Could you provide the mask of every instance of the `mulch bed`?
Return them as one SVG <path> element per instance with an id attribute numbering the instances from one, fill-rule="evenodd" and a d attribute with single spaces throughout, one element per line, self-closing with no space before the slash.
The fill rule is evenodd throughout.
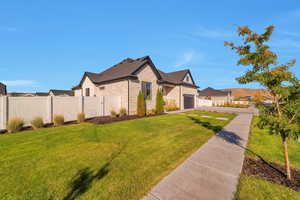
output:
<path id="1" fill-rule="evenodd" d="M 165 113 L 163 113 L 161 114 L 147 115 L 145 116 L 131 115 L 115 117 L 106 116 L 102 117 L 95 117 L 86 119 L 85 122 L 97 124 L 107 124 L 115 122 L 130 120 L 144 118 L 152 117 L 161 115 L 165 115 Z M 30 126 L 24 126 L 20 132 L 32 130 L 34 129 Z M 68 121 L 63 124 L 66 125 L 78 124 L 77 121 Z M 47 128 L 54 127 L 54 124 L 52 123 L 48 123 L 44 125 L 43 128 Z M 9 133 L 5 130 L 4 130 L 0 132 L 0 134 L 2 134 Z"/>
<path id="2" fill-rule="evenodd" d="M 255 159 L 246 157 L 244 161 L 242 173 L 256 177 L 260 179 L 266 180 L 275 184 L 278 184 L 289 188 L 294 190 L 298 192 L 300 192 L 300 170 L 292 168 L 291 167 L 292 180 L 290 181 L 286 178 L 285 171 L 285 167 L 276 163 L 266 162 L 260 159 Z"/>
<path id="3" fill-rule="evenodd" d="M 116 117 L 105 116 L 103 117 L 96 117 L 89 119 L 86 120 L 86 122 L 97 124 L 107 124 L 115 122 L 130 120 L 144 118 L 152 117 L 154 116 L 165 115 L 163 114 L 159 114 L 155 115 L 140 116 L 136 115 L 131 115 Z"/>

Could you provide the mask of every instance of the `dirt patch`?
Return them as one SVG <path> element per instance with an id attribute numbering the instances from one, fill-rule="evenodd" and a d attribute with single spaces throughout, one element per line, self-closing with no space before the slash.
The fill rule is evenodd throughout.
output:
<path id="1" fill-rule="evenodd" d="M 86 122 L 97 124 L 107 124 L 115 122 L 130 120 L 144 118 L 156 116 L 163 115 L 165 114 L 159 114 L 157 115 L 149 115 L 145 116 L 131 115 L 119 117 L 112 117 L 108 116 L 100 117 L 96 117 L 89 119 L 86 120 Z"/>
<path id="2" fill-rule="evenodd" d="M 255 159 L 246 157 L 244 161 L 242 173 L 256 177 L 277 184 L 287 187 L 294 190 L 298 192 L 300 192 L 300 170 L 292 168 L 291 167 L 292 180 L 290 181 L 286 178 L 285 171 L 285 167 L 276 163 L 270 163 L 272 162 L 267 163 L 264 161 L 260 159 Z"/>

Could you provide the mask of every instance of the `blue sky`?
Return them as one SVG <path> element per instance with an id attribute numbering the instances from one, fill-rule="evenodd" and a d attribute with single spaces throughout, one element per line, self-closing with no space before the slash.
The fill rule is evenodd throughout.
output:
<path id="1" fill-rule="evenodd" d="M 166 72 L 189 68 L 198 84 L 202 89 L 209 86 L 217 88 L 244 87 L 260 87 L 254 84 L 244 86 L 237 83 L 234 78 L 241 74 L 244 68 L 236 66 L 237 56 L 230 50 L 223 45 L 223 41 L 237 41 L 236 29 L 237 25 L 247 25 L 256 31 L 262 32 L 264 27 L 273 24 L 277 28 L 270 42 L 273 50 L 279 53 L 280 61 L 285 62 L 292 58 L 300 59 L 300 1 L 281 1 L 262 0 L 242 1 L 238 0 L 210 1 L 168 1 L 151 0 L 147 1 L 73 1 L 37 0 L 12 1 L 1 1 L 0 12 L 0 81 L 7 83 L 9 91 L 47 91 L 51 89 L 69 89 L 80 81 L 84 71 L 99 72 L 128 57 L 136 58 L 149 54 L 158 68 Z M 299 64 L 292 70 L 300 77 Z"/>

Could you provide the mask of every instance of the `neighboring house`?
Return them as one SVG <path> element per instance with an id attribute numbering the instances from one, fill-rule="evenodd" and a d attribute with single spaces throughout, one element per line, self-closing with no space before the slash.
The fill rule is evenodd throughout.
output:
<path id="1" fill-rule="evenodd" d="M 7 95 L 7 92 L 6 85 L 0 82 L 0 96 L 5 95 Z"/>
<path id="2" fill-rule="evenodd" d="M 49 96 L 74 96 L 74 92 L 71 90 L 56 90 L 52 89 L 50 90 L 49 91 Z"/>
<path id="3" fill-rule="evenodd" d="M 265 89 L 260 89 L 242 88 L 232 88 L 228 89 L 224 89 L 221 91 L 226 91 L 231 92 L 231 94 L 233 98 L 233 100 L 238 101 L 247 101 L 248 103 L 253 101 L 257 96 L 261 96 L 262 99 L 267 103 L 272 102 L 272 97 L 269 92 Z"/>
<path id="4" fill-rule="evenodd" d="M 232 100 L 231 93 L 227 91 L 217 90 L 210 87 L 207 88 L 202 90 L 199 90 L 198 93 L 198 97 L 201 99 L 211 100 L 213 105 L 221 105 L 225 103 L 230 103 Z"/>
<path id="5" fill-rule="evenodd" d="M 195 107 L 197 92 L 197 87 L 189 70 L 184 70 L 168 73 L 163 72 L 157 69 L 148 55 L 137 59 L 128 58 L 100 73 L 85 72 L 78 86 L 74 87 L 75 96 L 121 96 L 121 104 L 124 109 L 125 107 L 130 114 L 135 114 L 137 106 L 137 98 L 139 91 L 143 91 L 146 101 L 146 108 L 147 110 L 155 108 L 156 100 L 156 94 L 158 89 L 162 89 L 165 102 L 172 101 L 181 109 Z"/>

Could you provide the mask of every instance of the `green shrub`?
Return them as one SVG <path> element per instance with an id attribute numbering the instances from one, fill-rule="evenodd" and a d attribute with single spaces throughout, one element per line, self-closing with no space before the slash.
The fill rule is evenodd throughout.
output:
<path id="1" fill-rule="evenodd" d="M 83 123 L 85 120 L 85 113 L 83 112 L 79 113 L 77 115 L 77 122 L 79 123 Z"/>
<path id="2" fill-rule="evenodd" d="M 9 133 L 13 133 L 21 131 L 24 125 L 24 120 L 21 118 L 14 118 L 10 120 L 9 120 L 7 125 L 7 129 Z"/>
<path id="3" fill-rule="evenodd" d="M 158 89 L 157 91 L 156 100 L 156 113 L 159 114 L 164 112 L 164 105 L 163 94 L 161 90 L 162 89 Z"/>
<path id="4" fill-rule="evenodd" d="M 54 115 L 54 126 L 59 126 L 63 125 L 65 120 L 64 121 L 64 116 L 62 115 Z"/>
<path id="5" fill-rule="evenodd" d="M 126 116 L 127 115 L 127 111 L 126 108 L 121 108 L 120 111 L 119 115 L 122 117 L 122 116 Z"/>
<path id="6" fill-rule="evenodd" d="M 111 117 L 118 117 L 118 115 L 116 111 L 112 110 L 110 111 Z"/>
<path id="7" fill-rule="evenodd" d="M 137 115 L 140 116 L 145 116 L 146 112 L 145 103 L 145 99 L 144 95 L 142 91 L 140 91 L 137 98 Z"/>
<path id="8" fill-rule="evenodd" d="M 32 128 L 36 130 L 37 129 L 42 128 L 44 125 L 43 118 L 41 117 L 34 117 L 31 121 Z"/>

